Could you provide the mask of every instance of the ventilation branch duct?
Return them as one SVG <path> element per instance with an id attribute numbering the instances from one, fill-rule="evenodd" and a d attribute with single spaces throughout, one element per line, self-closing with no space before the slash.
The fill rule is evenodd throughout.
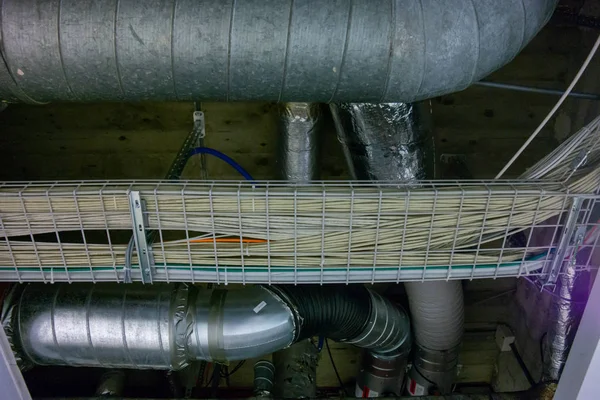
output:
<path id="1" fill-rule="evenodd" d="M 22 364 L 86 366 L 121 368 L 181 369 L 194 359 L 221 362 L 253 358 L 287 347 L 299 340 L 322 335 L 385 354 L 410 349 L 410 330 L 408 318 L 402 310 L 364 286 L 249 286 L 239 290 L 208 290 L 186 285 L 160 284 L 150 286 L 107 284 L 100 285 L 86 284 L 19 285 L 6 301 L 2 314 L 4 327 Z"/>
<path id="2" fill-rule="evenodd" d="M 422 103 L 409 104 L 401 103 L 375 104 L 352 103 L 348 104 L 331 104 L 331 108 L 339 139 L 343 146 L 352 176 L 356 179 L 406 181 L 413 181 L 431 177 L 433 168 L 433 140 L 429 127 L 429 107 Z M 464 308 L 461 281 L 435 282 L 405 282 L 413 324 L 416 346 L 415 357 L 408 387 L 410 393 L 426 395 L 431 387 L 435 386 L 443 393 L 449 393 L 456 374 L 459 347 L 463 332 Z"/>
<path id="3" fill-rule="evenodd" d="M 278 149 L 277 162 L 279 178 L 293 183 L 305 183 L 319 178 L 319 135 L 322 128 L 322 120 L 319 103 L 283 103 L 278 106 Z M 315 398 L 317 393 L 316 373 L 319 356 L 318 351 L 310 339 L 304 339 L 286 348 L 273 353 L 273 362 L 275 366 L 274 378 L 276 382 L 274 392 L 275 398 Z"/>
<path id="4" fill-rule="evenodd" d="M 320 170 L 318 163 L 319 159 L 319 135 L 323 125 L 319 103 L 283 103 L 278 106 L 278 154 L 277 161 L 280 179 L 295 182 L 306 182 L 318 179 Z"/>
<path id="5" fill-rule="evenodd" d="M 533 37 L 551 16 L 558 0 L 455 0 L 451 1 L 423 0 L 226 0 L 158 0 L 140 2 L 135 0 L 3 0 L 0 18 L 2 43 L 0 69 L 0 101 L 42 103 L 52 101 L 153 101 L 244 100 L 335 102 L 410 102 L 464 89 L 509 62 Z"/>

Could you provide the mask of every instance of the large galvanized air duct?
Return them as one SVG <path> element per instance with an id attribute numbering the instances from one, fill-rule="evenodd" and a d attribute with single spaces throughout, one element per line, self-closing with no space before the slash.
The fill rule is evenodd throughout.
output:
<path id="1" fill-rule="evenodd" d="M 248 286 L 238 290 L 209 290 L 186 285 L 160 284 L 150 286 L 107 284 L 61 284 L 47 285 L 32 284 L 16 289 L 6 301 L 2 316 L 3 325 L 22 364 L 89 366 L 119 368 L 181 369 L 194 359 L 221 362 L 253 358 L 287 347 L 296 342 L 319 334 L 386 354 L 410 348 L 410 328 L 408 318 L 402 310 L 377 294 L 361 286 Z"/>
<path id="2" fill-rule="evenodd" d="M 3 0 L 0 12 L 1 40 L 0 99 L 13 102 L 182 100 L 248 100 L 334 102 L 355 101 L 369 102 L 416 101 L 463 89 L 507 63 L 529 42 L 550 17 L 558 0 L 455 0 L 451 1 L 415 0 L 146 0 Z"/>
<path id="3" fill-rule="evenodd" d="M 351 173 L 355 179 L 400 181 L 412 181 L 433 177 L 433 140 L 429 126 L 429 107 L 422 103 L 409 104 L 401 103 L 374 104 L 351 103 L 347 104 L 331 104 L 331 108 L 339 139 L 343 146 Z M 459 347 L 463 333 L 464 308 L 461 281 L 436 282 L 405 282 L 413 324 L 416 347 L 408 388 L 412 395 L 426 395 L 432 387 L 443 393 L 449 393 L 456 374 Z"/>

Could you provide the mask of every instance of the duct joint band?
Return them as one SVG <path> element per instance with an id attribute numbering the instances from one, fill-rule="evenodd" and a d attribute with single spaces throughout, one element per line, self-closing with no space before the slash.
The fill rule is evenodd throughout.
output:
<path id="1" fill-rule="evenodd" d="M 223 350 L 225 347 L 223 331 L 223 316 L 225 300 L 228 292 L 225 290 L 218 289 L 213 291 L 210 300 L 208 322 L 208 348 L 210 357 L 216 362 L 226 363 L 227 359 Z"/>

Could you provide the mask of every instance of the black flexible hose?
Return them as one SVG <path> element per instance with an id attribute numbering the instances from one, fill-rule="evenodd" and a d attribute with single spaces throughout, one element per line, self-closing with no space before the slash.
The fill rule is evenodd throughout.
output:
<path id="1" fill-rule="evenodd" d="M 299 329 L 297 333 L 296 341 L 318 335 L 327 337 L 337 341 L 354 339 L 363 331 L 369 319 L 371 310 L 371 299 L 368 291 L 363 285 L 301 285 L 295 286 L 283 285 L 274 287 L 275 290 L 279 291 L 288 302 L 290 306 L 297 314 Z"/>

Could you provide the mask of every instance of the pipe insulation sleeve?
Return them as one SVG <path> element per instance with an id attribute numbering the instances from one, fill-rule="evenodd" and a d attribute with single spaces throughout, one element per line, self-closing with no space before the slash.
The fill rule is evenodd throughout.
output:
<path id="1" fill-rule="evenodd" d="M 100 285 L 90 284 L 16 285 L 2 311 L 2 323 L 21 364 L 86 366 L 118 368 L 182 369 L 195 359 L 222 362 L 253 358 L 285 348 L 304 337 L 325 335 L 385 354 L 410 348 L 410 328 L 408 318 L 402 310 L 375 293 L 361 286 L 281 286 L 277 287 L 246 286 L 238 290 L 210 290 L 182 284 L 124 285 L 107 283 Z"/>
<path id="2" fill-rule="evenodd" d="M 171 101 L 228 100 L 339 102 L 410 102 L 464 89 L 509 62 L 533 37 L 548 20 L 558 0 L 454 0 L 450 2 L 425 0 L 151 0 L 3 0 L 0 12 L 1 39 L 0 94 L 2 100 L 36 103 L 54 101 Z"/>
<path id="3" fill-rule="evenodd" d="M 414 354 L 413 367 L 409 373 L 410 380 L 428 389 L 435 387 L 438 391 L 444 394 L 450 393 L 457 374 L 458 359 L 464 328 L 464 310 L 463 291 L 461 281 L 432 281 L 428 282 L 405 282 L 405 288 L 408 295 L 416 345 Z"/>
<path id="4" fill-rule="evenodd" d="M 413 327 L 417 344 L 431 350 L 447 350 L 457 347 L 461 342 L 464 331 L 464 308 L 463 293 L 461 281 L 432 281 L 423 283 L 419 282 L 405 282 L 405 288 L 408 295 Z"/>

